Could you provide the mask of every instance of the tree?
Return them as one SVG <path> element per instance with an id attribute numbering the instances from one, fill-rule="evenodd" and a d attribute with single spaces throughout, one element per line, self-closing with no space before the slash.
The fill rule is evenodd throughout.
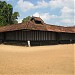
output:
<path id="1" fill-rule="evenodd" d="M 18 19 L 19 15 L 19 13 L 18 12 L 14 12 L 13 14 L 13 8 L 11 4 L 8 4 L 4 1 L 0 1 L 0 26 L 8 25 L 18 23 L 16 19 Z"/>
<path id="2" fill-rule="evenodd" d="M 22 23 L 26 22 L 26 21 L 30 20 L 31 17 L 29 16 L 27 17 L 22 20 Z"/>
<path id="3" fill-rule="evenodd" d="M 0 16 L 0 26 L 8 25 L 7 24 L 6 19 L 2 16 Z"/>
<path id="4" fill-rule="evenodd" d="M 7 20 L 8 24 L 12 24 L 12 21 L 13 9 L 12 5 L 8 4 L 7 9 Z"/>
<path id="5" fill-rule="evenodd" d="M 0 24 L 1 26 L 7 24 L 6 21 L 6 17 L 5 19 L 6 15 L 4 10 L 6 7 L 6 2 L 5 1 L 1 2 L 0 0 Z"/>
<path id="6" fill-rule="evenodd" d="M 18 23 L 16 19 L 18 19 L 19 15 L 19 13 L 18 12 L 14 12 L 12 15 L 12 20 L 13 24 L 14 24 Z"/>

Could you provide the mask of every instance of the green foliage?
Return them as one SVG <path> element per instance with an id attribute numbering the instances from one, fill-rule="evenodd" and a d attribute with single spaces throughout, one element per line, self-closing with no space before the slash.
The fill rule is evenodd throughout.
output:
<path id="1" fill-rule="evenodd" d="M 18 19 L 19 15 L 19 13 L 18 12 L 14 12 L 12 15 L 12 20 L 13 24 L 14 24 L 18 23 L 16 19 Z"/>
<path id="2" fill-rule="evenodd" d="M 31 17 L 29 16 L 27 17 L 22 20 L 22 23 L 26 22 L 26 21 L 30 20 Z"/>
<path id="3" fill-rule="evenodd" d="M 7 24 L 6 19 L 2 16 L 0 16 L 0 26 L 8 25 Z"/>
<path id="4" fill-rule="evenodd" d="M 0 26 L 8 25 L 18 23 L 16 19 L 18 19 L 19 15 L 19 13 L 18 12 L 14 12 L 13 14 L 13 8 L 11 4 L 8 4 L 4 1 L 0 1 Z"/>
<path id="5" fill-rule="evenodd" d="M 14 18 L 17 19 L 19 19 L 16 17 L 19 17 L 19 13 L 18 12 L 14 12 L 12 16 L 13 18 L 14 20 Z"/>

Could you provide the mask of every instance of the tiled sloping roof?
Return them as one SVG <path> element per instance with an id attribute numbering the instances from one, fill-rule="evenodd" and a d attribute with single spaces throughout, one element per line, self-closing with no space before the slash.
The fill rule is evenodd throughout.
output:
<path id="1" fill-rule="evenodd" d="M 73 33 L 75 33 L 75 26 L 73 27 L 67 27 L 59 26 L 44 24 L 46 23 L 40 24 L 36 24 L 31 21 L 28 21 L 28 22 L 16 24 L 17 25 L 9 25 L 1 27 L 0 28 L 0 32 L 3 32 L 12 31 L 25 29 L 36 30 L 48 31 L 59 32 Z M 38 20 L 39 19 L 40 22 L 41 20 L 38 18 L 37 17 L 34 19 Z"/>
<path id="2" fill-rule="evenodd" d="M 41 21 L 42 24 L 44 24 L 44 21 L 39 17 L 32 17 L 30 20 L 34 19 L 32 20 L 37 21 Z"/>
<path id="3" fill-rule="evenodd" d="M 33 20 L 43 21 L 41 18 L 37 17 L 31 17 L 35 19 Z"/>
<path id="4" fill-rule="evenodd" d="M 48 31 L 50 31 L 61 32 L 74 33 L 75 33 L 75 28 L 73 27 L 66 27 L 60 26 L 50 25 L 46 25 Z"/>
<path id="5" fill-rule="evenodd" d="M 40 24 L 38 26 L 36 23 L 36 25 L 30 21 L 29 22 L 16 24 L 17 25 L 9 25 L 1 27 L 0 28 L 0 32 L 12 31 L 25 29 L 38 30 L 46 30 L 46 27 Z"/>
<path id="6" fill-rule="evenodd" d="M 70 29 L 75 33 L 75 26 L 71 26 L 73 27 L 67 27 Z"/>

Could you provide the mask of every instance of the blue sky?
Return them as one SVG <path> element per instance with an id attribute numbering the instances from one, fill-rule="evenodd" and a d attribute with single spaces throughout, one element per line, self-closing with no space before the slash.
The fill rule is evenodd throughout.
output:
<path id="1" fill-rule="evenodd" d="M 74 17 L 74 4 L 75 0 L 5 0 L 6 2 L 12 4 L 13 6 L 14 13 L 15 11 L 19 12 L 20 16 L 18 19 L 19 24 L 22 20 L 24 18 L 28 16 L 32 16 L 41 17 L 44 21 L 45 22 L 49 24 L 59 25 L 64 26 L 71 26 L 75 25 L 74 22 L 75 22 Z"/>

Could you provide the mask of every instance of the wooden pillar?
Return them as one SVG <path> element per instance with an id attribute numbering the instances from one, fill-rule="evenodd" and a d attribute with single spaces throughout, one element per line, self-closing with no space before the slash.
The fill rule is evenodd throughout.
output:
<path id="1" fill-rule="evenodd" d="M 38 40 L 38 30 L 37 32 L 37 42 Z"/>
<path id="2" fill-rule="evenodd" d="M 3 40 L 5 43 L 6 39 L 6 33 L 4 31 L 3 36 Z"/>
<path id="3" fill-rule="evenodd" d="M 45 40 L 45 31 L 43 31 L 43 40 Z"/>

